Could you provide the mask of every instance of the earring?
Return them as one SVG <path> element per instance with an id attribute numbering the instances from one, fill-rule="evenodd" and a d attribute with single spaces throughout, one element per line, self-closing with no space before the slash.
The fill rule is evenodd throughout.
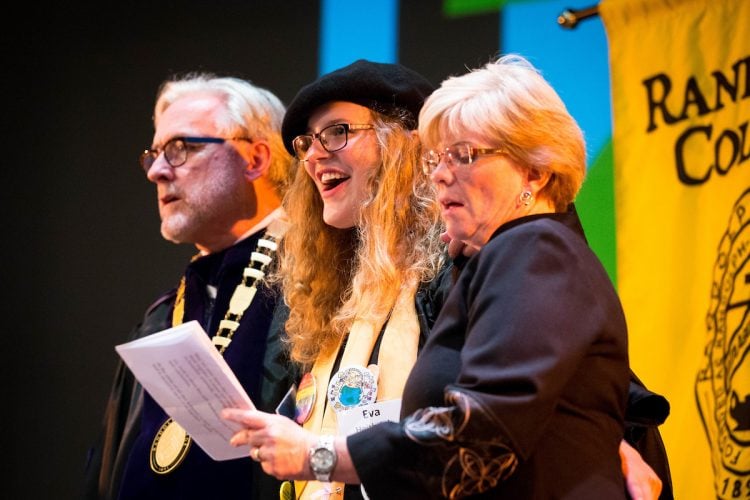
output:
<path id="1" fill-rule="evenodd" d="M 520 194 L 519 199 L 519 204 L 523 204 L 523 205 L 528 207 L 534 201 L 534 197 L 532 193 L 530 191 L 526 190 Z"/>

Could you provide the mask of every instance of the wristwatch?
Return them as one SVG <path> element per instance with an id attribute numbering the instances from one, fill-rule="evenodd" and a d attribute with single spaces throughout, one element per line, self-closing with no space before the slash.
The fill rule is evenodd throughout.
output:
<path id="1" fill-rule="evenodd" d="M 330 481 L 331 474 L 337 462 L 337 455 L 334 446 L 334 436 L 330 435 L 321 435 L 316 445 L 310 448 L 309 453 L 309 462 L 310 468 L 315 476 L 316 480 L 326 482 Z"/>

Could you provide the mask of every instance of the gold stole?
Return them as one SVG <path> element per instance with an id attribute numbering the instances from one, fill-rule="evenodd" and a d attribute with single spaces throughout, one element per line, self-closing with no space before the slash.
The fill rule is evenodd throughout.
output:
<path id="1" fill-rule="evenodd" d="M 415 294 L 418 283 L 414 282 L 403 287 L 391 312 L 380 347 L 378 358 L 378 385 L 377 402 L 401 398 L 406 380 L 416 360 L 420 333 L 420 329 L 415 307 Z M 338 434 L 336 415 L 334 410 L 327 403 L 327 391 L 332 369 L 341 346 L 341 342 L 329 351 L 319 355 L 312 368 L 312 372 L 316 386 L 316 397 L 311 416 L 303 427 L 317 434 Z M 372 323 L 355 320 L 350 331 L 341 361 L 340 367 L 352 365 L 368 366 L 373 349 L 386 318 L 385 316 Z M 344 484 L 336 482 L 326 483 L 315 481 L 295 481 L 295 491 L 298 499 L 321 500 L 338 500 L 343 499 Z"/>

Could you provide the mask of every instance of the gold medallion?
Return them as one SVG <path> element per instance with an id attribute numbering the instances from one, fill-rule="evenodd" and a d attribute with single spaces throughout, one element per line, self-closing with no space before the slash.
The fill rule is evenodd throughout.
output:
<path id="1" fill-rule="evenodd" d="M 293 487 L 292 482 L 288 481 L 284 481 L 280 487 L 279 496 L 280 500 L 294 500 L 294 491 Z"/>
<path id="2" fill-rule="evenodd" d="M 151 446 L 150 459 L 150 465 L 152 470 L 158 474 L 167 474 L 176 468 L 183 460 L 187 454 L 191 443 L 191 438 L 183 428 L 169 417 L 158 431 Z"/>

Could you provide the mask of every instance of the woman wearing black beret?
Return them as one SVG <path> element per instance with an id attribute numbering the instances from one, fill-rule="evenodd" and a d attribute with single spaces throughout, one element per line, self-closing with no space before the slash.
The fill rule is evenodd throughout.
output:
<path id="1" fill-rule="evenodd" d="M 535 358 L 524 359 L 513 338 L 502 333 L 520 328 L 507 317 L 492 318 L 498 335 L 479 335 L 470 328 L 476 313 L 469 304 L 467 323 L 458 312 L 465 290 L 460 286 L 444 309 L 443 302 L 452 283 L 440 241 L 439 210 L 449 217 L 461 207 L 447 199 L 437 205 L 433 186 L 422 170 L 423 163 L 439 188 L 434 171 L 444 171 L 444 163 L 463 169 L 505 158 L 503 147 L 473 147 L 456 151 L 452 144 L 424 156 L 414 132 L 423 102 L 433 90 L 428 81 L 406 67 L 361 60 L 324 76 L 302 89 L 289 106 L 281 129 L 285 144 L 301 166 L 283 204 L 293 224 L 283 239 L 279 274 L 289 311 L 285 325 L 293 359 L 302 365 L 306 374 L 297 389 L 294 419 L 252 411 L 227 410 L 224 415 L 246 427 L 234 436 L 233 445 L 251 445 L 251 457 L 260 462 L 265 471 L 278 477 L 294 479 L 297 498 L 360 498 L 366 493 L 372 498 L 421 498 L 479 496 L 483 498 L 529 498 L 566 492 L 570 485 L 583 481 L 582 498 L 611 493 L 624 498 L 625 487 L 616 450 L 622 434 L 628 378 L 624 325 L 616 316 L 608 319 L 607 334 L 598 339 L 611 350 L 601 353 L 608 369 L 583 373 L 606 378 L 584 389 L 601 407 L 581 409 L 584 425 L 570 435 L 570 445 L 554 452 L 570 461 L 571 470 L 548 469 L 543 482 L 533 456 L 547 456 L 543 438 L 539 446 L 541 455 L 533 455 L 536 436 L 546 436 L 543 425 L 557 425 L 552 407 L 563 392 L 550 390 L 537 372 L 502 378 L 503 365 L 519 355 L 513 367 L 535 368 Z M 511 432 L 483 397 L 514 400 L 515 422 L 531 414 L 542 428 L 529 430 L 526 442 Z M 518 207 L 550 207 L 537 188 Z M 514 300 L 545 283 L 514 281 Z M 475 274 L 481 252 L 464 264 L 473 270 L 460 272 L 459 284 Z M 584 360 L 587 344 L 571 342 L 570 352 Z M 566 378 L 569 372 L 557 367 L 544 376 Z M 491 386 L 464 378 L 481 372 Z M 466 387 L 481 387 L 480 396 L 468 399 Z M 544 405 L 533 405 L 535 391 L 543 389 Z M 473 338 L 484 338 L 480 346 L 465 350 Z M 593 472 L 591 457 L 596 457 L 603 473 Z M 426 340 L 433 325 L 437 340 Z M 552 356 L 552 366 L 568 358 Z M 542 337 L 538 346 L 542 353 L 546 347 Z M 497 203 L 510 203 L 505 194 Z M 604 287 L 605 276 L 595 272 Z M 502 217 L 489 219 L 500 226 Z"/>

